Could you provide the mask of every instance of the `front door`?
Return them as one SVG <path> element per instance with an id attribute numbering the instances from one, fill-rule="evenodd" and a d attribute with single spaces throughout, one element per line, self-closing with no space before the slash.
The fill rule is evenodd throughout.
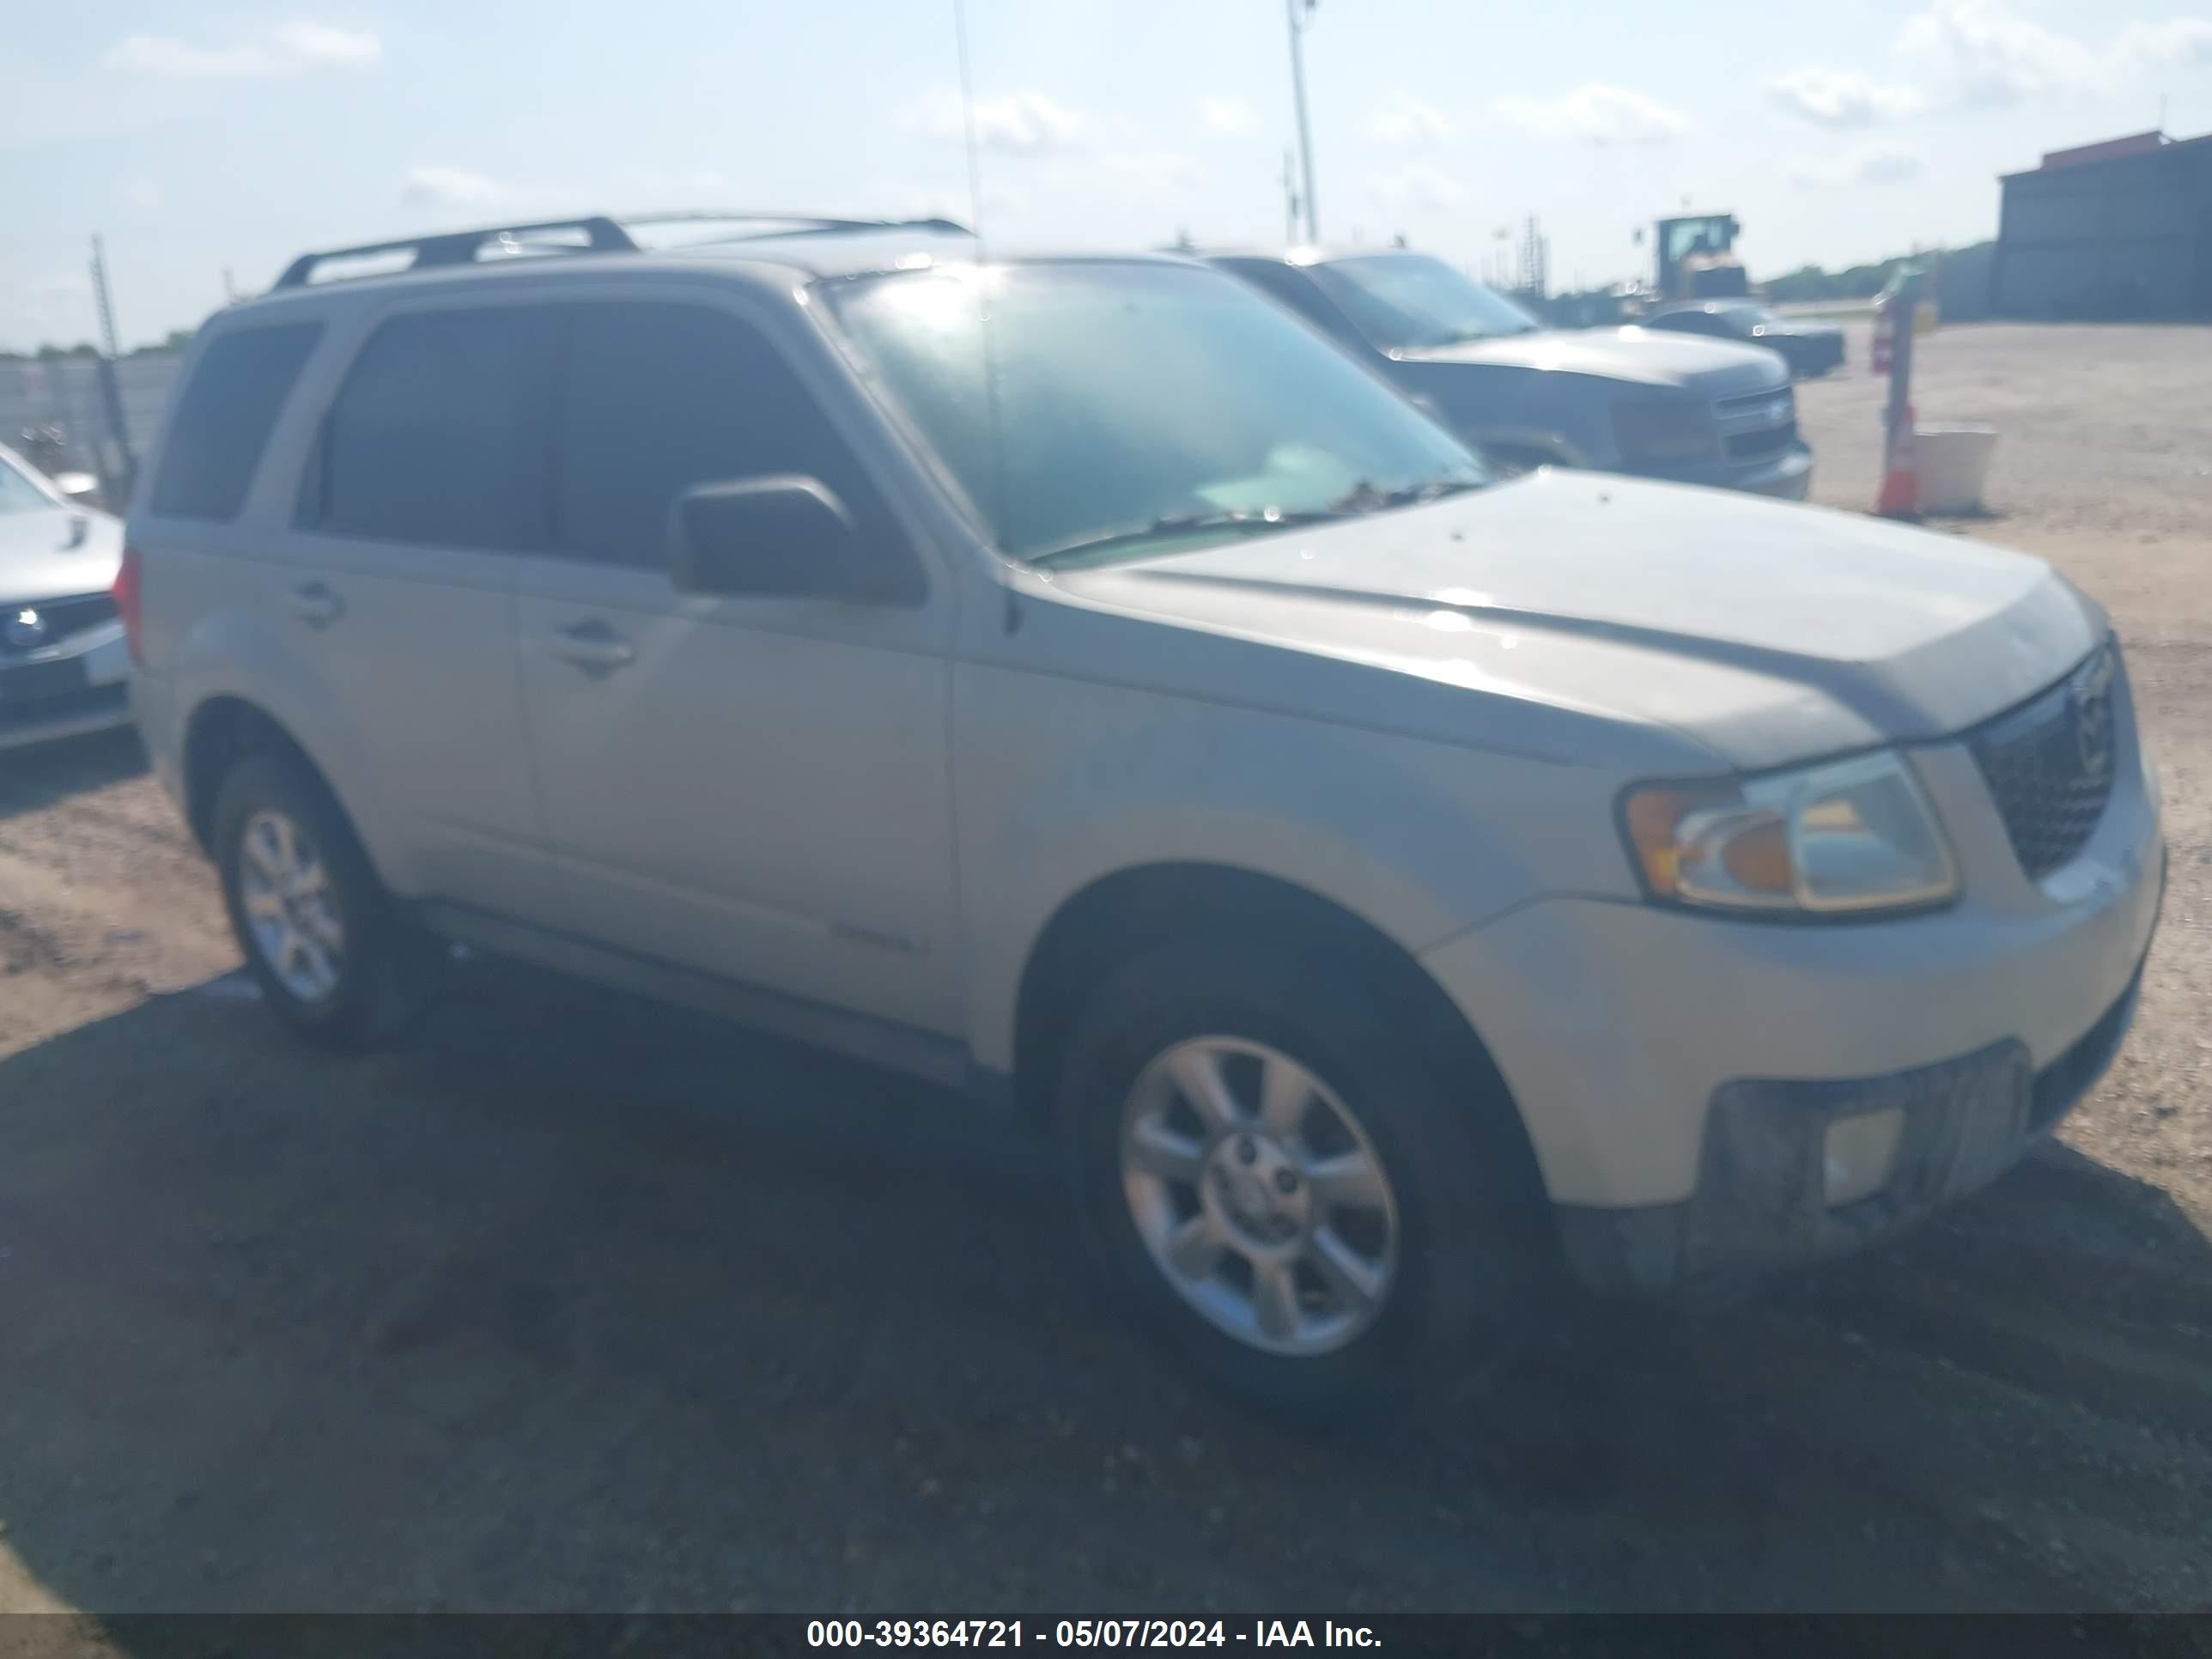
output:
<path id="1" fill-rule="evenodd" d="M 520 672 L 548 835 L 562 869 L 560 925 L 586 939 L 785 994 L 944 1034 L 958 1029 L 957 991 L 947 963 L 953 930 L 948 728 L 949 592 L 928 583 L 856 456 L 763 327 L 719 303 L 639 297 L 563 305 L 547 556 L 525 561 L 517 612 Z M 678 594 L 663 568 L 672 506 L 690 486 L 771 474 L 812 476 L 839 495 L 878 556 L 909 574 L 910 603 L 732 599 Z"/>

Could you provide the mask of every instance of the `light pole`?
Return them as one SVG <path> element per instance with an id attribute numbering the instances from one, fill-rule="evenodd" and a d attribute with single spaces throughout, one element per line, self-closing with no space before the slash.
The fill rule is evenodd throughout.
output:
<path id="1" fill-rule="evenodd" d="M 1285 0 L 1296 112 L 1303 176 L 1303 204 L 1308 242 L 1318 241 L 1315 175 L 1303 69 L 1302 36 L 1318 0 Z"/>

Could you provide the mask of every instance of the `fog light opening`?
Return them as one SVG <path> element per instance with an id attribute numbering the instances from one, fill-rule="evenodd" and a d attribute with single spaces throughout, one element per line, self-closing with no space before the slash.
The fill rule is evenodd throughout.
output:
<path id="1" fill-rule="evenodd" d="M 1828 1127 L 1824 1141 L 1824 1188 L 1826 1204 L 1832 1208 L 1859 1201 L 1881 1191 L 1890 1180 L 1904 1123 L 1903 1109 L 1892 1108 L 1873 1113 L 1836 1120 Z"/>

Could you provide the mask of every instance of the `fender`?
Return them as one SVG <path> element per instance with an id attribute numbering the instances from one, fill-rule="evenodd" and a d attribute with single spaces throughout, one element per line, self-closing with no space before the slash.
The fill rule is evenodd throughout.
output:
<path id="1" fill-rule="evenodd" d="M 1020 979 L 1033 947 L 1060 907 L 1102 878 L 1137 867 L 1169 864 L 1214 865 L 1272 878 L 1310 893 L 1367 923 L 1413 957 L 1528 899 L 1541 879 L 1501 824 L 1483 820 L 1482 793 L 1500 787 L 1498 757 L 1467 757 L 1443 745 L 1172 696 L 1062 682 L 973 666 L 961 674 L 956 695 L 963 793 L 959 854 L 967 921 L 968 1041 L 977 1064 L 997 1072 L 1012 1069 Z M 1528 793 L 1554 793 L 1565 773 L 1529 765 Z"/>
<path id="2" fill-rule="evenodd" d="M 403 851 L 404 839 L 395 834 L 375 806 L 380 793 L 370 785 L 371 768 L 357 727 L 328 692 L 321 677 L 301 654 L 294 633 L 248 607 L 221 606 L 204 614 L 177 644 L 169 677 L 179 741 L 186 741 L 199 712 L 216 698 L 229 696 L 255 707 L 289 734 L 321 773 L 359 837 L 380 880 L 393 892 L 411 893 L 421 886 Z"/>

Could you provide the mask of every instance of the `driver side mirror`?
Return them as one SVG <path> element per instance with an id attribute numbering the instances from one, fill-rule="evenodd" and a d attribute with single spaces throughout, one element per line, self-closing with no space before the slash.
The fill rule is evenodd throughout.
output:
<path id="1" fill-rule="evenodd" d="M 817 479 L 789 474 L 699 485 L 679 495 L 671 514 L 668 571 L 678 592 L 748 598 L 817 598 L 866 600 L 878 597 L 857 527 L 836 494 Z"/>

